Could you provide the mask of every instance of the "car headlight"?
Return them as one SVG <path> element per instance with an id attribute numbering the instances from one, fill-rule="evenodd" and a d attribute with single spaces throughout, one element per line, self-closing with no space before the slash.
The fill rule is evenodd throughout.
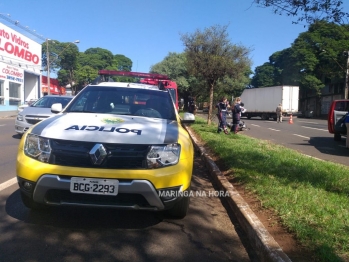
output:
<path id="1" fill-rule="evenodd" d="M 168 144 L 170 145 L 158 146 L 152 146 L 147 156 L 147 163 L 149 168 L 158 168 L 177 164 L 180 156 L 181 146 L 178 144 Z"/>
<path id="2" fill-rule="evenodd" d="M 19 121 L 23 121 L 24 117 L 23 119 L 23 115 L 19 114 L 17 116 L 17 120 Z"/>
<path id="3" fill-rule="evenodd" d="M 37 136 L 38 135 L 28 134 L 26 138 L 24 149 L 25 154 L 30 157 L 46 163 L 48 162 L 50 157 L 51 151 L 50 143 L 49 139 Z"/>

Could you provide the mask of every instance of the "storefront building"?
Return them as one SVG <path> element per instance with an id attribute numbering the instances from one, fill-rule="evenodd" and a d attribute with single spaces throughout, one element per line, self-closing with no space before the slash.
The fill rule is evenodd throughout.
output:
<path id="1" fill-rule="evenodd" d="M 43 94 L 41 88 L 41 60 L 42 46 L 38 43 L 10 28 L 1 23 L 0 24 L 0 111 L 16 111 L 18 106 L 31 99 L 39 99 Z"/>
<path id="2" fill-rule="evenodd" d="M 55 95 L 67 95 L 66 88 L 62 86 L 60 86 L 58 80 L 53 78 L 50 78 L 50 94 Z M 43 95 L 47 95 L 48 93 L 47 77 L 46 76 L 42 76 L 42 82 L 41 80 L 42 86 L 42 91 Z"/>

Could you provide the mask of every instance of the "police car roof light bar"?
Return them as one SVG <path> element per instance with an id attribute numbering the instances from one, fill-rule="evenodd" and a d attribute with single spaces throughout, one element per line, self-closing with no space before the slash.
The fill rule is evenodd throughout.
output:
<path id="1" fill-rule="evenodd" d="M 111 76 L 123 76 L 130 77 L 147 78 L 161 80 L 170 80 L 170 78 L 166 75 L 151 73 L 132 72 L 126 71 L 107 70 L 99 70 L 98 73 L 98 75 Z"/>

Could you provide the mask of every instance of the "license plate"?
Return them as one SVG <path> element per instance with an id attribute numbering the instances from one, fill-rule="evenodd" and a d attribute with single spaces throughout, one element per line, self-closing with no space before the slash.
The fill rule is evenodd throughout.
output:
<path id="1" fill-rule="evenodd" d="M 71 178 L 70 187 L 70 191 L 73 193 L 95 194 L 98 195 L 117 195 L 118 191 L 118 189 L 119 181 L 114 179 L 103 179 L 87 178 L 73 177 Z"/>

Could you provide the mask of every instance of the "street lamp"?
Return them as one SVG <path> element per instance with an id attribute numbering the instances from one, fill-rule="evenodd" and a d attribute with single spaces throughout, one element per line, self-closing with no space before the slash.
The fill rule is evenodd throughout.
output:
<path id="1" fill-rule="evenodd" d="M 49 47 L 48 42 L 52 39 L 46 39 L 46 54 L 47 70 L 47 84 L 48 88 L 47 90 L 47 94 L 50 95 L 50 63 L 52 63 L 52 62 L 56 60 L 54 60 L 50 62 L 49 55 L 49 50 L 48 45 Z M 68 44 L 72 43 L 76 43 L 74 44 L 80 43 L 80 40 L 76 40 L 73 42 L 69 42 Z M 63 51 L 69 46 L 67 45 L 58 56 L 63 53 Z"/>

